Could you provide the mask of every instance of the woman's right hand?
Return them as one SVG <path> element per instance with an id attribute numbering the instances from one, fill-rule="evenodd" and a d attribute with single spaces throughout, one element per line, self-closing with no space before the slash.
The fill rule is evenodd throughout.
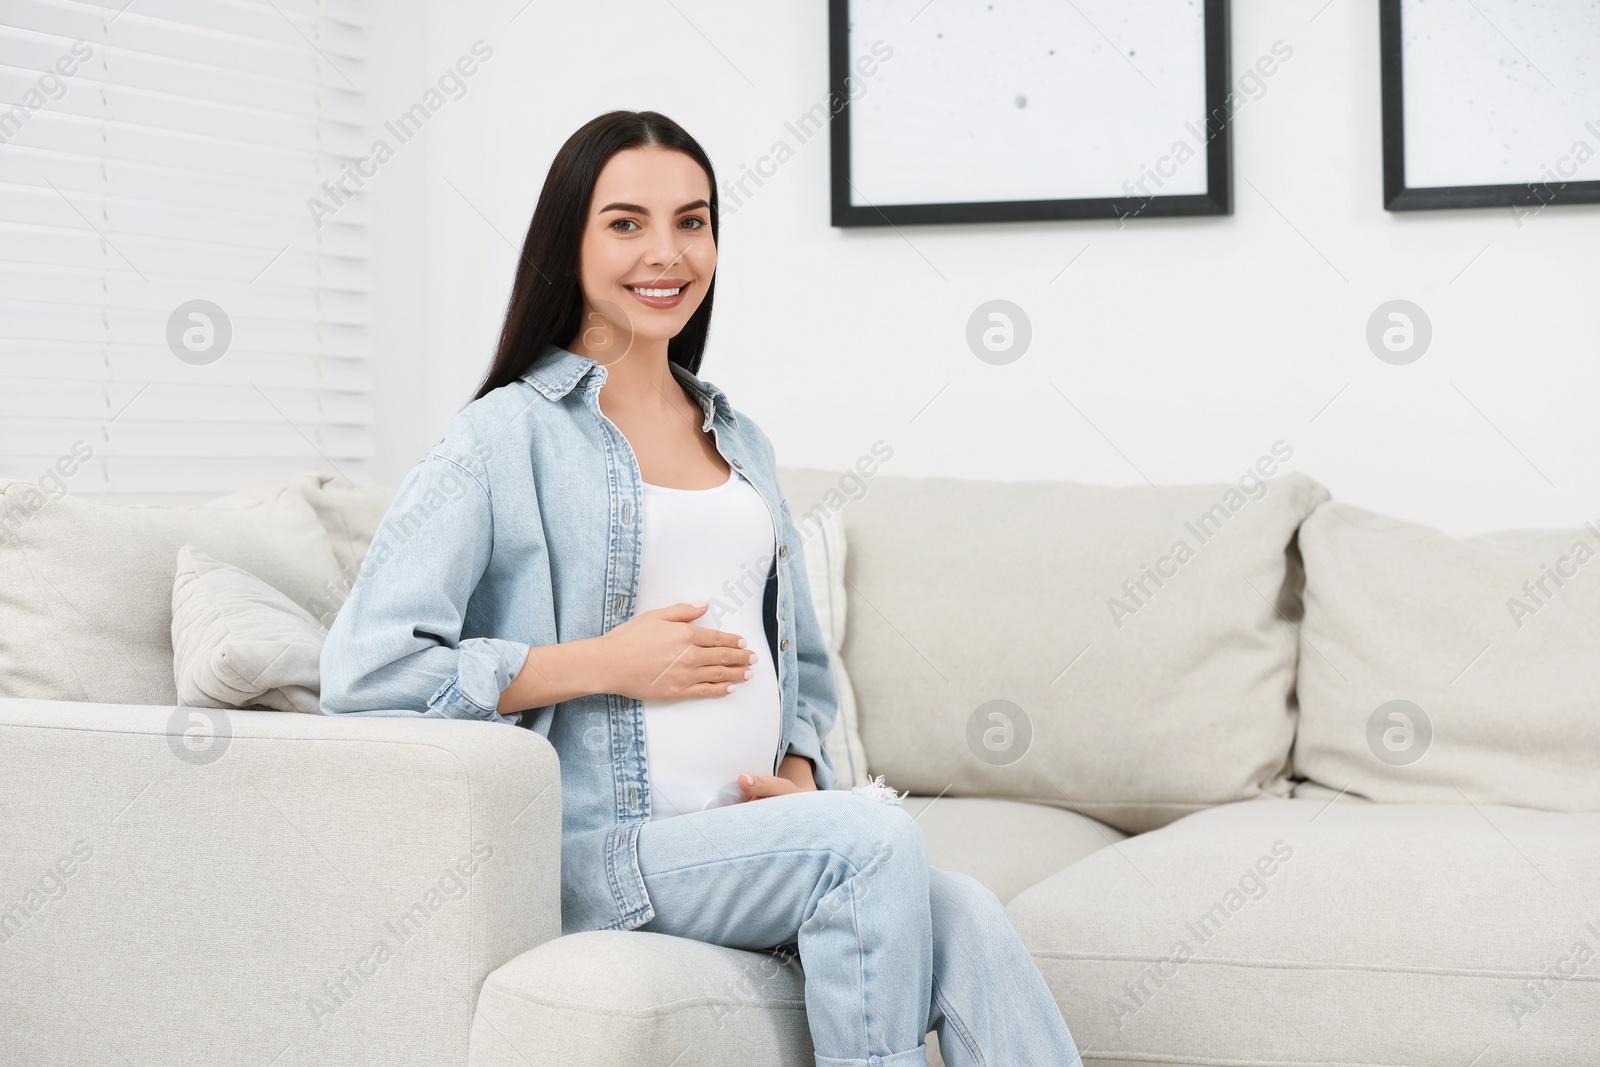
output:
<path id="1" fill-rule="evenodd" d="M 726 695 L 736 684 L 751 676 L 756 655 L 738 635 L 690 622 L 705 613 L 709 606 L 680 603 L 640 613 L 598 638 L 605 644 L 611 684 L 605 691 L 641 700 L 670 701 Z"/>

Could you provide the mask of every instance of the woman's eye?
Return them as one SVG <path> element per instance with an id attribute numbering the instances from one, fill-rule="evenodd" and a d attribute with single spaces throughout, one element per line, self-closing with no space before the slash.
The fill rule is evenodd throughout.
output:
<path id="1" fill-rule="evenodd" d="M 608 225 L 616 232 L 633 232 L 639 227 L 635 220 L 623 218 L 615 220 Z M 689 229 L 694 230 L 704 229 L 708 224 L 705 219 L 695 216 L 690 216 L 683 219 L 680 224 L 685 223 L 694 223 Z M 623 226 L 633 227 L 631 229 L 618 229 Z"/>

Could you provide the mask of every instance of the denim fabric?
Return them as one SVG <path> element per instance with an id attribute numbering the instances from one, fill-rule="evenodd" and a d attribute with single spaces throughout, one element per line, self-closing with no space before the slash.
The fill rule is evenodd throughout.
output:
<path id="1" fill-rule="evenodd" d="M 1044 979 L 995 894 L 968 875 L 930 867 L 921 829 L 903 808 L 853 791 L 805 792 L 744 802 L 652 822 L 640 833 L 640 862 L 656 914 L 642 929 L 748 950 L 795 946 L 804 967 L 807 1018 L 817 1067 L 926 1067 L 925 1034 L 934 1029 L 947 1067 L 1079 1067 L 1079 1052 Z"/>
<path id="2" fill-rule="evenodd" d="M 523 668 L 529 648 L 602 635 L 633 616 L 639 571 L 642 478 L 628 440 L 598 406 L 607 367 L 551 344 L 522 379 L 469 404 L 405 478 L 374 539 L 346 602 L 330 629 L 321 657 L 321 709 L 328 714 L 466 718 L 511 725 L 496 709 L 499 695 Z M 548 737 L 560 759 L 563 814 L 562 909 L 564 932 L 638 928 L 656 915 L 638 864 L 638 836 L 650 813 L 642 702 L 615 694 L 594 694 L 521 713 L 518 724 Z M 734 409 L 720 389 L 673 363 L 672 371 L 701 406 L 718 452 L 756 487 L 772 512 L 778 548 L 763 589 L 753 581 L 705 592 L 707 601 L 762 596 L 781 697 L 781 739 L 768 774 L 791 752 L 810 758 L 819 790 L 833 788 L 837 773 L 822 743 L 838 714 L 837 691 L 809 589 L 798 531 L 776 480 L 774 447 L 753 420 Z M 759 650 L 761 637 L 743 635 Z"/>

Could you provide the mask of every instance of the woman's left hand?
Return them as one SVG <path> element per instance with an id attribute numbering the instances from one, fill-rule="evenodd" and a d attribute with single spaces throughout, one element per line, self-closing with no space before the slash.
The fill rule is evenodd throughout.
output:
<path id="1" fill-rule="evenodd" d="M 817 791 L 809 760 L 805 757 L 791 754 L 786 756 L 780 763 L 778 775 L 741 775 L 738 780 L 746 801 L 803 791 Z"/>

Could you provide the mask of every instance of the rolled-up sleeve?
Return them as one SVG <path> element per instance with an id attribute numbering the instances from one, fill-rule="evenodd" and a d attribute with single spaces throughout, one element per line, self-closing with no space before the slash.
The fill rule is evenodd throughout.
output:
<path id="1" fill-rule="evenodd" d="M 497 712 L 498 697 L 525 665 L 530 645 L 492 637 L 461 638 L 469 602 L 488 565 L 493 539 L 493 518 L 489 491 L 477 475 L 451 458 L 430 452 L 407 476 L 379 527 L 349 596 L 331 627 L 321 653 L 321 708 L 325 714 L 406 716 L 477 719 L 510 724 L 513 720 Z"/>

